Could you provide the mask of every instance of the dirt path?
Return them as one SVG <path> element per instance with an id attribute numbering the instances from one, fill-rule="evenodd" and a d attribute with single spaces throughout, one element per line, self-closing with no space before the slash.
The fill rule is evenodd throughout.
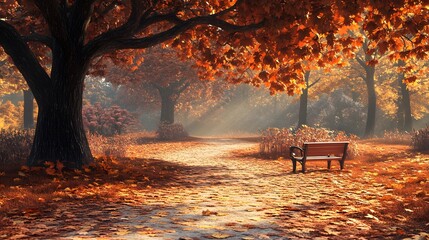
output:
<path id="1" fill-rule="evenodd" d="M 339 171 L 336 164 L 330 172 L 321 167 L 312 166 L 306 174 L 291 174 L 291 163 L 287 160 L 263 160 L 248 155 L 256 150 L 256 143 L 227 139 L 206 139 L 202 142 L 180 145 L 176 143 L 159 143 L 133 146 L 132 157 L 139 159 L 155 159 L 165 161 L 183 167 L 173 178 L 157 186 L 140 188 L 130 187 L 139 183 L 123 181 L 120 189 L 115 188 L 117 198 L 93 197 L 71 203 L 60 201 L 55 203 L 56 208 L 44 210 L 45 214 L 27 212 L 23 215 L 10 213 L 9 219 L 12 223 L 9 231 L 18 231 L 13 238 L 53 239 L 365 239 L 369 238 L 390 239 L 397 239 L 407 224 L 406 219 L 399 219 L 395 223 L 383 221 L 379 199 L 392 190 L 382 185 L 361 179 L 357 180 L 352 175 L 354 162 L 347 162 L 345 171 Z M 108 183 L 93 188 L 109 188 Z M 421 233 L 422 240 L 429 234 Z M 424 231 L 416 228 L 416 234 Z"/>

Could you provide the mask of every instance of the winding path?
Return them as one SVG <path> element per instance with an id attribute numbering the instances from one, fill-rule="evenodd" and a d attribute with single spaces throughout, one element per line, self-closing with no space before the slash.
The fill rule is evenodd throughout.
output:
<path id="1" fill-rule="evenodd" d="M 327 171 L 325 165 L 316 166 L 312 163 L 306 174 L 291 174 L 291 163 L 287 160 L 265 160 L 254 157 L 258 143 L 227 139 L 200 139 L 193 142 L 151 143 L 130 146 L 128 150 L 130 159 L 125 159 L 118 167 L 133 161 L 132 175 L 122 171 L 126 176 L 119 178 L 103 173 L 110 181 L 78 179 L 79 186 L 62 189 L 58 186 L 59 194 L 65 197 L 52 200 L 46 208 L 34 210 L 16 210 L 8 212 L 6 229 L 0 229 L 0 238 L 19 239 L 178 239 L 186 240 L 195 239 L 390 239 L 398 239 L 401 229 L 412 229 L 419 239 L 429 238 L 428 234 L 407 222 L 407 218 L 398 216 L 397 223 L 383 217 L 383 207 L 379 199 L 393 190 L 364 176 L 373 173 L 364 171 L 353 161 L 346 162 L 346 170 L 340 171 L 334 163 L 332 171 Z M 355 179 L 353 172 L 358 171 L 363 172 L 362 179 Z M 390 149 L 389 154 L 399 154 L 397 149 Z M 150 172 L 152 179 L 145 177 Z"/>
<path id="2" fill-rule="evenodd" d="M 186 174 L 180 176 L 166 188 L 138 193 L 144 199 L 146 212 L 141 215 L 141 209 L 129 207 L 121 211 L 127 218 L 121 224 L 141 227 L 144 231 L 131 232 L 117 237 L 131 239 L 257 239 L 293 239 L 297 238 L 326 239 L 337 239 L 367 237 L 392 237 L 396 230 L 395 226 L 385 226 L 374 214 L 379 206 L 376 199 L 387 192 L 383 187 L 373 186 L 369 189 L 353 180 L 347 170 L 341 172 L 336 170 L 329 172 L 320 169 L 306 174 L 290 174 L 290 161 L 261 160 L 250 157 L 237 156 L 237 152 L 255 147 L 255 143 L 226 139 L 207 139 L 204 144 L 193 148 L 166 152 L 144 157 L 151 157 L 192 167 Z"/>

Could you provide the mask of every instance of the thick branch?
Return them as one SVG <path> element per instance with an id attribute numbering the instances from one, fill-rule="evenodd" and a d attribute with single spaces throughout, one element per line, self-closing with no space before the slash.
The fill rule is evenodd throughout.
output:
<path id="1" fill-rule="evenodd" d="M 263 22 L 256 24 L 247 25 L 243 26 L 235 25 L 219 19 L 208 16 L 209 17 L 197 17 L 183 22 L 163 32 L 146 37 L 137 39 L 122 39 L 112 42 L 111 47 L 116 50 L 119 49 L 127 49 L 148 48 L 166 41 L 172 39 L 182 33 L 198 25 L 210 25 L 218 27 L 225 31 L 230 32 L 241 32 L 255 30 L 261 28 L 263 24 Z"/>
<path id="2" fill-rule="evenodd" d="M 22 39 L 26 42 L 38 42 L 43 44 L 52 49 L 53 45 L 53 40 L 51 37 L 35 33 L 33 33 L 31 34 L 26 36 L 22 36 Z"/>
<path id="3" fill-rule="evenodd" d="M 155 88 L 159 91 L 161 91 L 161 86 L 159 86 L 159 85 L 155 83 L 151 83 L 150 85 Z"/>
<path id="4" fill-rule="evenodd" d="M 180 94 L 187 89 L 190 85 L 191 84 L 189 80 L 188 82 L 187 82 L 184 84 L 177 90 L 178 94 Z"/>
<path id="5" fill-rule="evenodd" d="M 11 57 L 15 65 L 23 76 L 34 95 L 37 101 L 43 101 L 42 95 L 48 94 L 50 92 L 49 88 L 51 85 L 49 76 L 37 60 L 36 56 L 33 53 L 17 31 L 14 27 L 4 21 L 0 20 L 0 44 L 8 55 Z"/>
<path id="6" fill-rule="evenodd" d="M 61 45 L 65 46 L 67 42 L 67 36 L 68 38 L 67 29 L 68 30 L 66 16 L 67 18 L 67 9 L 62 9 L 62 5 L 59 1 L 55 0 L 34 0 L 34 2 L 41 12 L 43 16 L 48 24 L 50 31 L 51 35 L 55 38 L 55 40 L 61 43 Z"/>
<path id="7" fill-rule="evenodd" d="M 359 64 L 364 68 L 367 66 L 366 62 L 359 57 L 357 55 L 356 59 Z"/>
<path id="8" fill-rule="evenodd" d="M 89 23 L 91 18 L 90 17 L 93 11 L 93 4 L 95 0 L 77 0 L 74 4 L 71 13 L 71 20 L 70 24 L 71 28 L 70 30 L 72 34 L 70 35 L 75 38 L 73 42 L 83 45 L 85 36 L 86 29 Z"/>
<path id="9" fill-rule="evenodd" d="M 165 31 L 142 38 L 131 38 L 132 32 L 127 28 L 127 24 L 117 29 L 112 30 L 101 35 L 86 45 L 85 53 L 91 57 L 96 56 L 112 50 L 127 49 L 138 49 L 151 47 L 171 39 L 188 30 L 198 25 L 210 25 L 218 27 L 227 32 L 240 32 L 256 30 L 263 26 L 264 22 L 247 25 L 235 25 L 217 18 L 215 15 L 203 16 L 195 17 L 184 21 L 180 19 L 174 14 L 168 14 L 164 15 L 155 15 L 146 19 L 140 23 L 138 31 L 140 31 L 154 24 L 165 21 L 176 24 L 175 26 Z"/>
<path id="10" fill-rule="evenodd" d="M 132 12 L 129 17 L 126 23 L 116 29 L 112 29 L 102 34 L 95 38 L 86 45 L 84 49 L 84 52 L 87 57 L 90 58 L 100 55 L 105 52 L 101 50 L 112 42 L 118 39 L 124 39 L 132 37 L 139 29 L 143 29 L 157 22 L 163 21 L 163 19 L 159 19 L 154 17 L 149 18 L 145 21 L 142 20 L 146 19 L 150 14 L 153 8 L 152 6 L 147 9 L 144 12 L 142 8 L 137 2 L 139 1 L 132 1 L 133 5 Z M 145 24 L 141 23 L 145 22 Z"/>

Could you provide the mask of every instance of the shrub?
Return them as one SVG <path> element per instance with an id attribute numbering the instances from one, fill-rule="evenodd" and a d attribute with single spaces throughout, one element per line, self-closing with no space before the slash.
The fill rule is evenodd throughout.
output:
<path id="1" fill-rule="evenodd" d="M 425 126 L 427 127 L 413 132 L 412 136 L 412 140 L 411 140 L 413 148 L 420 151 L 423 150 L 429 150 L 429 126 Z"/>
<path id="2" fill-rule="evenodd" d="M 98 134 L 108 136 L 125 133 L 129 128 L 136 125 L 137 121 L 135 117 L 128 111 L 117 106 L 113 106 L 108 108 L 103 108 L 100 103 L 97 103 L 93 105 L 88 104 L 83 107 L 83 118 L 84 124 L 89 132 L 93 134 Z"/>
<path id="3" fill-rule="evenodd" d="M 397 129 L 393 131 L 385 131 L 383 137 L 383 141 L 387 143 L 396 144 L 405 144 L 409 145 L 411 143 L 411 139 L 412 137 L 410 133 L 406 132 L 401 132 Z"/>
<path id="4" fill-rule="evenodd" d="M 189 135 L 188 134 L 185 130 L 182 124 L 173 124 L 161 123 L 157 131 L 157 138 L 163 140 L 177 140 L 185 138 Z"/>
<path id="5" fill-rule="evenodd" d="M 128 143 L 129 144 L 131 143 L 127 139 L 122 136 L 116 135 L 117 136 L 107 137 L 102 135 L 89 133 L 87 134 L 90 147 L 92 153 L 96 158 L 104 156 L 108 157 L 113 158 L 125 157 Z"/>
<path id="6" fill-rule="evenodd" d="M 12 163 L 13 164 L 17 163 L 22 164 L 30 154 L 32 144 L 34 135 L 34 130 L 8 130 L 2 129 L 0 132 L 0 161 L 3 165 Z"/>
<path id="7" fill-rule="evenodd" d="M 358 154 L 358 147 L 356 141 L 358 137 L 354 135 L 348 135 L 342 131 L 334 131 L 323 128 L 315 128 L 304 126 L 294 131 L 293 129 L 286 129 L 270 128 L 261 132 L 260 153 L 268 157 L 273 158 L 284 157 L 289 156 L 289 150 L 290 146 L 302 146 L 304 142 L 338 141 L 349 141 L 350 143 L 348 147 L 348 158 L 354 159 Z"/>

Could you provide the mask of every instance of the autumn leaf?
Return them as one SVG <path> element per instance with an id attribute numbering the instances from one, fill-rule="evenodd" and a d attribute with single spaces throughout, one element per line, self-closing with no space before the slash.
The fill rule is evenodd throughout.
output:
<path id="1" fill-rule="evenodd" d="M 204 216 L 219 215 L 217 214 L 219 213 L 208 210 L 203 210 L 202 213 L 203 217 Z"/>
<path id="2" fill-rule="evenodd" d="M 225 239 L 230 237 L 232 236 L 228 234 L 218 233 L 214 233 L 216 234 L 212 234 L 211 237 L 215 239 Z"/>
<path id="3" fill-rule="evenodd" d="M 377 59 L 373 59 L 369 61 L 366 63 L 368 66 L 376 66 L 378 64 L 378 60 Z"/>
<path id="4" fill-rule="evenodd" d="M 53 175 L 51 176 L 56 175 L 56 169 L 52 168 L 46 168 L 45 171 L 48 175 Z"/>
<path id="5" fill-rule="evenodd" d="M 61 173 L 64 167 L 64 164 L 58 160 L 57 159 L 56 165 L 56 169 Z"/>

